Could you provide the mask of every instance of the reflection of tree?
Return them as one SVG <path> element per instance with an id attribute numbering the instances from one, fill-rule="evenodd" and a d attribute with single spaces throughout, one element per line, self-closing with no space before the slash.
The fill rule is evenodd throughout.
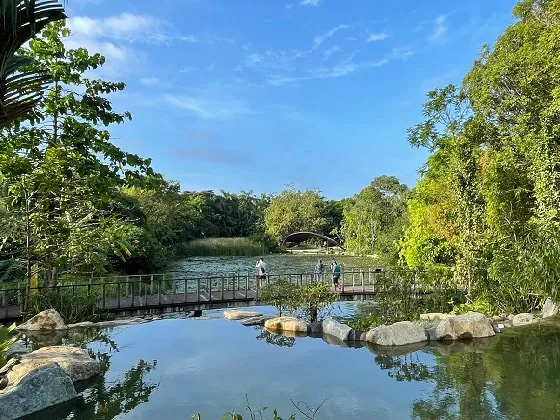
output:
<path id="1" fill-rule="evenodd" d="M 262 331 L 255 337 L 259 340 L 263 340 L 264 339 L 266 343 L 283 347 L 292 347 L 295 343 L 295 338 L 277 334 L 270 332 L 265 328 L 256 327 Z"/>
<path id="2" fill-rule="evenodd" d="M 418 353 L 399 356 L 394 356 L 386 354 L 377 354 L 374 360 L 382 370 L 389 370 L 388 375 L 398 381 L 425 381 L 430 379 L 431 373 L 428 366 L 420 362 L 418 355 Z"/>
<path id="3" fill-rule="evenodd" d="M 108 382 L 105 377 L 110 367 L 112 354 L 119 351 L 116 342 L 110 337 L 110 330 L 89 328 L 78 331 L 73 331 L 65 341 L 65 344 L 72 344 L 83 348 L 87 347 L 89 354 L 101 363 L 101 375 L 92 382 L 87 384 L 88 388 L 80 398 L 67 404 L 60 406 L 53 410 L 48 410 L 35 418 L 48 419 L 74 419 L 85 420 L 94 419 L 99 420 L 112 419 L 122 414 L 132 410 L 139 405 L 148 401 L 153 391 L 160 385 L 149 381 L 145 378 L 157 365 L 157 361 L 149 362 L 141 360 L 133 367 L 125 373 L 123 377 L 115 381 Z"/>
<path id="4" fill-rule="evenodd" d="M 417 419 L 462 418 L 490 419 L 495 418 L 507 418 L 516 419 L 549 417 L 551 413 L 558 412 L 560 395 L 560 332 L 558 328 L 537 326 L 503 333 L 494 339 L 485 352 L 469 351 L 444 357 L 434 352 L 437 365 L 433 370 L 429 379 L 435 384 L 432 393 L 428 398 L 415 401 L 412 407 L 412 417 Z"/>

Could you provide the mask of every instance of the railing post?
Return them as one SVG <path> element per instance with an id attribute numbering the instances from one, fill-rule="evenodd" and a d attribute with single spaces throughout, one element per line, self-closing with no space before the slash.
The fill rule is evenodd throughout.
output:
<path id="1" fill-rule="evenodd" d="M 198 278 L 196 279 L 197 283 L 196 288 L 197 298 L 197 302 L 199 302 L 201 301 L 200 294 L 200 278 Z"/>
<path id="2" fill-rule="evenodd" d="M 185 277 L 184 282 L 184 303 L 187 303 L 188 297 L 187 280 Z"/>
<path id="3" fill-rule="evenodd" d="M 105 303 L 106 297 L 106 293 L 105 282 L 103 282 L 102 285 L 102 308 L 105 309 L 106 307 L 106 301 Z"/>
<path id="4" fill-rule="evenodd" d="M 144 306 L 148 306 L 148 285 L 142 281 L 141 280 L 140 286 L 144 285 Z M 153 281 L 153 274 L 151 277 L 151 281 Z M 150 290 L 151 288 L 151 283 L 150 285 Z"/>
<path id="5" fill-rule="evenodd" d="M 362 293 L 366 292 L 365 291 L 365 286 L 363 272 L 362 272 L 360 276 L 361 277 Z"/>
<path id="6" fill-rule="evenodd" d="M 224 277 L 222 277 L 221 280 L 221 299 L 223 302 L 224 298 Z"/>
<path id="7" fill-rule="evenodd" d="M 154 277 L 152 273 L 150 276 L 150 294 L 153 294 L 153 285 Z"/>
<path id="8" fill-rule="evenodd" d="M 161 305 L 161 279 L 157 282 L 158 288 L 158 305 Z"/>
<path id="9" fill-rule="evenodd" d="M 209 301 L 213 300 L 212 299 L 212 278 L 210 278 L 209 281 L 209 289 L 208 287 L 209 293 Z"/>
<path id="10" fill-rule="evenodd" d="M 247 298 L 249 286 L 249 272 L 247 272 L 245 284 L 245 298 Z"/>

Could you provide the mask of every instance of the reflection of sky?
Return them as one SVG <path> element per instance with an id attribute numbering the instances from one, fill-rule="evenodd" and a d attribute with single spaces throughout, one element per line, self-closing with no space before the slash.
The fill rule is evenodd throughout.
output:
<path id="1" fill-rule="evenodd" d="M 362 419 L 409 419 L 412 401 L 431 389 L 430 383 L 397 382 L 380 369 L 373 360 L 374 356 L 367 348 L 355 349 L 326 344 L 323 340 L 305 337 L 296 339 L 296 344 L 292 348 L 275 346 L 255 338 L 261 331 L 252 327 L 244 327 L 240 323 L 217 318 L 218 312 L 213 312 L 208 319 L 170 319 L 115 330 L 110 334 L 119 344 L 119 352 L 113 354 L 107 380 L 115 380 L 139 360 L 158 361 L 156 369 L 146 376 L 148 381 L 159 383 L 159 387 L 153 392 L 148 403 L 140 405 L 122 417 L 129 419 L 189 419 L 192 413 L 200 412 L 204 419 L 220 418 L 223 413 L 233 409 L 245 415 L 246 394 L 253 409 L 265 406 L 275 408 L 285 417 L 295 411 L 290 400 L 303 401 L 315 406 L 328 399 L 317 417 L 323 419 L 357 418 Z M 429 364 L 434 363 L 430 355 L 423 355 Z"/>

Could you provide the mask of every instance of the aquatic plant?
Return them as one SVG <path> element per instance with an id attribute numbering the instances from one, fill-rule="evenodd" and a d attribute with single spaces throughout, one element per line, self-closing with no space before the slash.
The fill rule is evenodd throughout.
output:
<path id="1" fill-rule="evenodd" d="M 193 240 L 183 245 L 180 251 L 186 255 L 193 256 L 257 256 L 266 254 L 266 248 L 264 245 L 246 237 L 235 237 L 231 238 L 209 238 Z"/>

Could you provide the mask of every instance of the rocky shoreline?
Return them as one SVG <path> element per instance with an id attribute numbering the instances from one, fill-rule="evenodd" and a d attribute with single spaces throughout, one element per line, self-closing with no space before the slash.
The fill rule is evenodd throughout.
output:
<path id="1" fill-rule="evenodd" d="M 278 317 L 266 316 L 259 312 L 243 310 L 227 310 L 223 312 L 224 318 L 237 321 L 246 326 L 264 326 L 267 330 L 282 335 L 319 337 L 328 343 L 348 347 L 373 346 L 378 352 L 392 354 L 404 354 L 418 350 L 427 345 L 445 344 L 439 351 L 446 353 L 453 347 L 468 347 L 468 342 L 485 344 L 504 328 L 523 326 L 539 322 L 560 312 L 560 306 L 548 298 L 540 314 L 523 313 L 519 314 L 503 314 L 491 317 L 475 311 L 460 315 L 436 313 L 422 314 L 418 320 L 397 322 L 390 325 L 382 325 L 366 331 L 358 330 L 331 318 L 311 324 L 294 317 Z M 22 342 L 15 342 L 6 354 L 7 363 L 0 371 L 0 417 L 7 420 L 25 416 L 74 399 L 89 381 L 100 373 L 100 364 L 84 350 L 74 347 L 51 345 L 33 351 Z M 59 337 L 71 328 L 110 327 L 142 324 L 162 318 L 155 316 L 132 318 L 98 322 L 83 322 L 66 325 L 57 310 L 51 309 L 42 312 L 16 328 L 33 338 L 36 334 L 42 337 Z"/>

